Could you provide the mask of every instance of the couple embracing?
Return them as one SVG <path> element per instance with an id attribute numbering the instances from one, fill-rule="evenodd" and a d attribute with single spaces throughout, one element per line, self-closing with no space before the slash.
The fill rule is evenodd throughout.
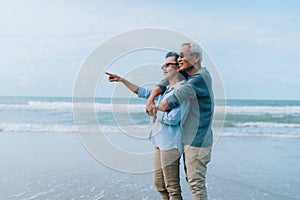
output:
<path id="1" fill-rule="evenodd" d="M 160 194 L 163 200 L 182 200 L 180 182 L 180 161 L 181 155 L 183 155 L 184 167 L 187 181 L 191 190 L 193 200 L 207 200 L 206 181 L 206 169 L 211 157 L 211 151 L 213 140 L 212 127 L 212 121 L 214 106 L 211 77 L 206 68 L 201 66 L 202 56 L 202 50 L 200 46 L 193 42 L 182 44 L 178 53 L 174 52 L 167 53 L 162 67 L 164 79 L 157 84 L 152 90 L 138 86 L 123 78 L 117 75 L 106 72 L 109 82 L 121 82 L 139 97 L 147 99 L 146 112 L 153 117 L 154 123 L 149 137 L 154 147 L 154 184 L 157 190 Z"/>

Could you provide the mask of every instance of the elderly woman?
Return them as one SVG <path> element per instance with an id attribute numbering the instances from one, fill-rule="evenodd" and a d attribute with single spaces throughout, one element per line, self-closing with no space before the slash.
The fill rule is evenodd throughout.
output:
<path id="1" fill-rule="evenodd" d="M 182 200 L 179 173 L 180 159 L 182 152 L 182 135 L 180 129 L 181 112 L 179 106 L 167 112 L 157 111 L 156 115 L 156 119 L 153 125 L 149 138 L 154 147 L 154 183 L 157 190 L 161 195 L 163 200 Z M 164 63 L 162 67 L 164 78 L 169 81 L 169 84 L 166 91 L 155 99 L 157 104 L 158 104 L 176 91 L 176 88 L 184 83 L 185 81 L 184 77 L 178 72 L 178 54 L 174 52 L 168 52 L 166 56 Z M 153 90 L 141 87 L 140 87 L 117 75 L 106 72 L 109 82 L 121 82 L 128 88 L 142 98 L 148 98 Z"/>

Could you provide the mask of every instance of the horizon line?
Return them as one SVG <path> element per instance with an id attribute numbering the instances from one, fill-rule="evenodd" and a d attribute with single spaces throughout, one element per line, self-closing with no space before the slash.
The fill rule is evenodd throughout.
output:
<path id="1" fill-rule="evenodd" d="M 72 96 L 63 96 L 45 95 L 26 95 L 27 96 L 21 95 L 0 95 L 0 98 L 36 98 L 75 98 Z M 214 99 L 217 100 L 252 100 L 256 101 L 263 100 L 267 101 L 269 100 L 273 100 L 292 101 L 300 101 L 300 97 L 299 99 L 292 98 L 294 99 L 287 99 L 269 98 L 250 98 L 252 97 L 246 98 L 235 98 L 229 97 L 231 98 L 219 99 Z M 92 97 L 95 98 L 113 98 L 108 96 L 103 97 L 97 96 L 99 97 Z M 128 97 L 117 97 L 117 98 L 121 99 L 125 99 Z M 131 97 L 135 99 L 139 99 L 141 98 L 135 97 Z M 91 98 L 89 97 L 79 97 L 82 98 Z"/>

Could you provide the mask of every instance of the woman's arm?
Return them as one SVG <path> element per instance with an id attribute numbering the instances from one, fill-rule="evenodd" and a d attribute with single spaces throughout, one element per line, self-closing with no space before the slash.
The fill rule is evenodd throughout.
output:
<path id="1" fill-rule="evenodd" d="M 108 78 L 109 82 L 121 82 L 129 89 L 136 94 L 138 94 L 138 89 L 140 88 L 136 85 L 132 83 L 126 79 L 115 74 L 110 74 L 112 73 L 105 72 L 105 75 L 106 73 L 109 77 Z"/>

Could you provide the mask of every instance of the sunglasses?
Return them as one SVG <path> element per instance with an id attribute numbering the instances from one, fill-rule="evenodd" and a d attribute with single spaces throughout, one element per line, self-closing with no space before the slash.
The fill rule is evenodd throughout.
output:
<path id="1" fill-rule="evenodd" d="M 167 68 L 166 69 L 171 65 L 175 65 L 178 66 L 177 63 L 165 63 L 165 64 L 161 66 L 161 69 Z"/>
<path id="2" fill-rule="evenodd" d="M 180 52 L 179 55 L 180 58 L 184 58 L 187 54 L 186 54 L 182 52 Z M 191 55 L 193 55 L 192 53 Z"/>
<path id="3" fill-rule="evenodd" d="M 184 58 L 186 55 L 182 52 L 180 52 L 179 55 L 180 58 Z"/>

